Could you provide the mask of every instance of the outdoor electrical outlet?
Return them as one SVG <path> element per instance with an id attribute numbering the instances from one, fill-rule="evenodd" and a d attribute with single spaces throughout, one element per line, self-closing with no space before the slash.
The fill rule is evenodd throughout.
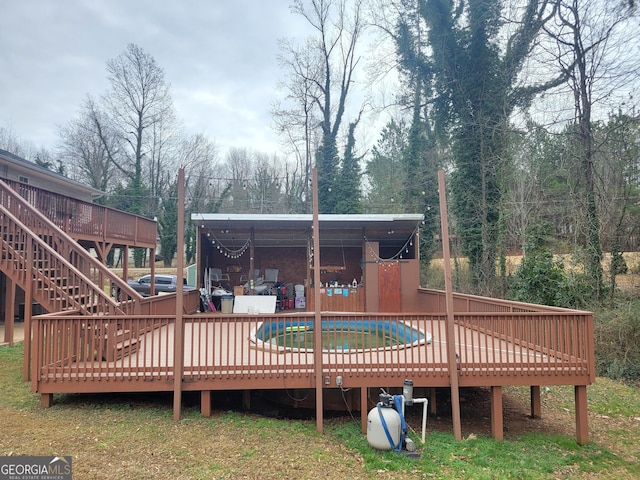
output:
<path id="1" fill-rule="evenodd" d="M 331 378 L 329 377 L 331 376 L 326 376 L 325 379 L 325 385 L 330 385 Z"/>
<path id="2" fill-rule="evenodd" d="M 336 376 L 336 385 L 338 386 L 342 386 L 343 380 L 342 376 Z"/>

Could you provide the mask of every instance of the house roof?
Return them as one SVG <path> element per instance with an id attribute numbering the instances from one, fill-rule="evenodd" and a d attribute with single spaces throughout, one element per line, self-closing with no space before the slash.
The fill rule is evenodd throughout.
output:
<path id="1" fill-rule="evenodd" d="M 73 196 L 80 192 L 85 195 L 93 196 L 94 197 L 104 195 L 104 192 L 77 181 L 71 179 L 42 167 L 35 163 L 25 159 L 8 151 L 0 149 L 0 165 L 11 165 L 15 172 L 7 172 L 7 178 L 14 180 L 18 180 L 18 176 L 13 174 L 19 172 L 24 175 L 33 175 L 46 180 L 48 189 L 64 195 Z M 5 176 L 2 169 L 0 169 L 0 177 Z M 73 191 L 68 190 L 72 187 Z"/>
<path id="2" fill-rule="evenodd" d="M 227 245 L 234 243 L 241 245 L 250 235 L 251 227 L 254 231 L 254 246 L 306 246 L 312 230 L 313 218 L 312 214 L 219 214 L 193 213 L 191 219 L 203 233 L 212 236 Z M 318 217 L 320 229 L 320 243 L 325 246 L 361 246 L 364 238 L 373 242 L 379 242 L 384 245 L 402 247 L 413 234 L 425 218 L 422 214 L 398 214 L 354 215 L 320 214 Z"/>

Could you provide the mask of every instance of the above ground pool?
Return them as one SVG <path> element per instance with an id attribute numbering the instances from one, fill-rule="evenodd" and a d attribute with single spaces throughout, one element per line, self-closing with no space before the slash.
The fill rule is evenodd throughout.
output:
<path id="1" fill-rule="evenodd" d="M 322 322 L 322 345 L 323 351 L 357 351 L 377 349 L 388 349 L 409 347 L 432 342 L 431 334 L 420 330 L 402 322 L 383 320 L 326 320 Z M 314 334 L 314 323 L 310 321 L 299 321 L 284 320 L 261 323 L 252 335 L 251 340 L 259 347 L 289 350 L 313 350 Z"/>

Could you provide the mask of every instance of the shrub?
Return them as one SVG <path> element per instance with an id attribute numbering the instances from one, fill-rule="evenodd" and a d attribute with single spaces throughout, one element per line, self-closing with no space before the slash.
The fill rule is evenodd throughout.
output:
<path id="1" fill-rule="evenodd" d="M 561 306 L 561 298 L 568 296 L 566 279 L 562 261 L 553 259 L 552 251 L 544 247 L 535 247 L 527 250 L 512 280 L 508 293 L 508 297 L 515 300 L 546 305 Z"/>
<path id="2" fill-rule="evenodd" d="M 640 381 L 640 300 L 632 300 L 614 306 L 614 308 L 604 310 L 600 309 L 594 313 L 595 345 L 596 366 L 597 374 L 628 382 L 636 383 Z"/>
<path id="3" fill-rule="evenodd" d="M 510 283 L 507 297 L 514 300 L 545 305 L 572 308 L 580 308 L 589 303 L 591 297 L 590 290 L 590 283 L 587 276 L 584 272 L 583 263 L 580 259 L 580 251 L 573 252 L 571 268 L 566 269 L 562 258 L 555 258 L 551 248 L 547 245 L 543 235 L 535 231 L 531 236 L 532 240 L 525 245 L 523 258 Z"/>

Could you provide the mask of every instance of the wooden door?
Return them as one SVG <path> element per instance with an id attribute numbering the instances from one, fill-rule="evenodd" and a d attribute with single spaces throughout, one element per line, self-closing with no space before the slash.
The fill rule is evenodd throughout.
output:
<path id="1" fill-rule="evenodd" d="M 400 283 L 400 268 L 399 261 L 393 261 L 391 262 L 383 262 L 379 264 L 378 273 L 378 282 L 379 310 L 382 312 L 398 312 L 402 311 L 401 304 Z"/>

